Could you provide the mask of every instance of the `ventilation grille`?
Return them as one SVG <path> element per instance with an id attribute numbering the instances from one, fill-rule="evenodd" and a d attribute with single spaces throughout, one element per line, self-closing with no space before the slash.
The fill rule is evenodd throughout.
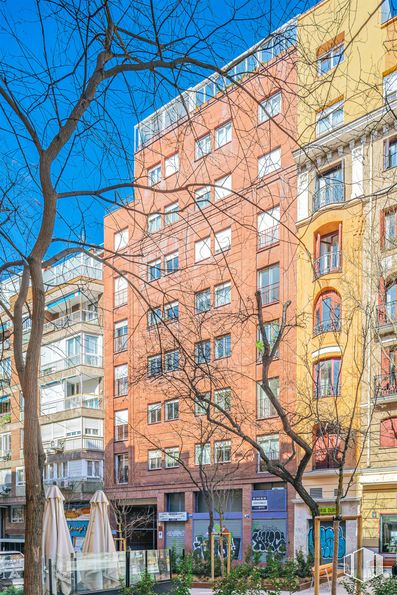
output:
<path id="1" fill-rule="evenodd" d="M 317 488 L 310 488 L 310 495 L 311 497 L 316 499 L 324 497 L 323 496 L 323 489 L 321 488 Z"/>

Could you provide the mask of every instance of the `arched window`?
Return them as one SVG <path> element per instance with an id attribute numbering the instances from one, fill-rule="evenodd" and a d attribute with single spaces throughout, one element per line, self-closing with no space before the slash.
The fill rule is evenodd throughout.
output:
<path id="1" fill-rule="evenodd" d="M 317 233 L 315 236 L 315 244 L 314 248 L 315 252 L 314 268 L 316 278 L 331 273 L 336 272 L 341 270 L 341 259 L 342 237 L 342 224 L 340 223 L 334 231 L 326 233 Z"/>
<path id="2" fill-rule="evenodd" d="M 380 425 L 380 448 L 389 448 L 397 446 L 397 417 L 393 417 L 382 421 Z"/>
<path id="3" fill-rule="evenodd" d="M 388 320 L 392 322 L 397 321 L 397 311 L 396 307 L 397 303 L 397 280 L 395 280 L 386 286 L 385 296 L 386 306 L 386 315 Z"/>
<path id="4" fill-rule="evenodd" d="M 330 290 L 321 294 L 317 300 L 314 311 L 313 334 L 315 336 L 322 333 L 332 331 L 336 332 L 340 331 L 341 323 L 341 303 L 340 296 L 334 291 Z"/>

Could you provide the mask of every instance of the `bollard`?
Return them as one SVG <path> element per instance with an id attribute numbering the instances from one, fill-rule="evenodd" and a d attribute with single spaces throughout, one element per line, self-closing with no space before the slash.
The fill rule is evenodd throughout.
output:
<path id="1" fill-rule="evenodd" d="M 130 587 L 130 551 L 128 548 L 126 551 L 126 569 L 125 584 L 127 588 Z"/>
<path id="2" fill-rule="evenodd" d="M 168 550 L 169 554 L 169 565 L 170 581 L 172 578 L 172 550 L 170 549 Z"/>

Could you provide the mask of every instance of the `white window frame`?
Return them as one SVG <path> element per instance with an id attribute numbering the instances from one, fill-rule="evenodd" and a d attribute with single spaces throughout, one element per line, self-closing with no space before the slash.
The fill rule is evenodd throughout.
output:
<path id="1" fill-rule="evenodd" d="M 148 470 L 152 471 L 153 470 L 158 470 L 162 468 L 162 453 L 161 449 L 158 449 L 154 450 L 149 450 L 148 453 Z M 154 462 L 156 462 L 156 466 L 152 466 Z M 160 461 L 160 463 L 158 466 L 158 461 Z"/>
<path id="2" fill-rule="evenodd" d="M 148 186 L 150 187 L 154 186 L 160 182 L 161 180 L 161 163 L 160 163 L 155 166 L 149 169 L 148 172 Z"/>
<path id="3" fill-rule="evenodd" d="M 280 217 L 280 207 L 277 206 L 257 214 L 258 241 L 258 248 L 265 248 L 275 244 L 279 241 Z"/>
<path id="4" fill-rule="evenodd" d="M 165 178 L 166 178 L 178 172 L 179 170 L 180 164 L 179 153 L 177 152 L 165 159 Z"/>
<path id="5" fill-rule="evenodd" d="M 197 263 L 207 259 L 211 257 L 211 240 L 210 236 L 202 239 L 195 242 L 195 262 Z"/>
<path id="6" fill-rule="evenodd" d="M 11 505 L 10 510 L 10 522 L 14 524 L 17 524 L 24 523 L 25 517 L 25 507 L 22 505 Z M 20 512 L 18 515 L 16 512 L 18 509 Z"/>
<path id="7" fill-rule="evenodd" d="M 167 275 L 177 272 L 179 269 L 179 253 L 180 252 L 176 251 L 170 254 L 169 254 L 164 257 L 164 274 Z M 173 270 L 168 271 L 168 263 L 173 261 L 177 258 L 177 267 L 172 269 Z"/>
<path id="8" fill-rule="evenodd" d="M 197 210 L 202 210 L 207 207 L 211 206 L 211 187 L 207 185 L 200 188 L 195 191 L 195 206 Z M 206 197 L 205 199 L 202 197 Z"/>
<path id="9" fill-rule="evenodd" d="M 209 133 L 205 135 L 196 140 L 195 145 L 195 159 L 197 160 L 202 158 L 211 153 L 211 134 Z"/>
<path id="10" fill-rule="evenodd" d="M 263 155 L 258 158 L 258 177 L 261 178 L 266 176 L 274 172 L 279 170 L 281 167 L 281 148 L 279 147 Z"/>
<path id="11" fill-rule="evenodd" d="M 179 462 L 180 452 L 178 447 L 169 447 L 164 449 L 165 453 L 165 468 L 175 468 L 179 467 Z"/>
<path id="12" fill-rule="evenodd" d="M 231 446 L 231 440 L 224 440 L 220 441 L 215 441 L 214 446 L 214 459 L 216 464 L 223 464 L 230 463 L 232 459 Z M 224 460 L 225 450 L 228 449 L 229 451 L 230 456 L 231 457 L 226 460 Z M 219 453 L 222 453 L 222 455 L 219 459 Z"/>
<path id="13" fill-rule="evenodd" d="M 229 121 L 220 126 L 215 129 L 215 149 L 221 148 L 223 146 L 231 142 L 232 140 L 232 122 L 230 119 Z"/>
<path id="14" fill-rule="evenodd" d="M 155 260 L 148 262 L 147 266 L 148 276 L 148 280 L 149 282 L 153 282 L 161 278 L 162 274 L 161 267 L 161 259 L 155 259 Z M 160 273 L 159 276 L 152 279 L 151 276 L 150 272 L 153 267 L 154 270 L 154 268 L 158 269 Z"/>
<path id="15" fill-rule="evenodd" d="M 328 72 L 335 67 L 344 61 L 344 40 L 336 45 L 333 46 L 329 49 L 320 54 L 317 59 L 317 67 L 318 75 L 320 76 Z M 329 60 L 329 66 L 325 69 L 321 68 L 326 60 Z M 339 51 L 342 49 L 342 52 Z"/>
<path id="16" fill-rule="evenodd" d="M 219 231 L 215 233 L 215 254 L 219 254 L 225 252 L 231 248 L 232 238 L 232 232 L 231 227 Z"/>
<path id="17" fill-rule="evenodd" d="M 277 413 L 274 407 L 269 398 L 263 389 L 260 382 L 257 382 L 257 419 L 266 419 L 271 418 L 277 416 Z M 271 389 L 278 399 L 279 399 L 280 388 L 279 377 L 269 378 L 269 384 Z M 277 387 L 273 386 L 277 383 Z"/>
<path id="18" fill-rule="evenodd" d="M 114 234 L 114 251 L 116 252 L 123 249 L 128 246 L 128 242 L 129 238 L 128 233 L 128 227 L 118 231 Z"/>
<path id="19" fill-rule="evenodd" d="M 16 467 L 16 486 L 20 487 L 25 485 L 25 470 L 24 466 L 20 466 L 22 467 Z M 19 474 L 21 474 L 23 478 L 24 479 L 18 479 Z"/>
<path id="20" fill-rule="evenodd" d="M 180 203 L 176 202 L 168 205 L 164 208 L 164 222 L 166 226 L 170 225 L 177 222 L 179 219 L 179 204 Z"/>
<path id="21" fill-rule="evenodd" d="M 384 102 L 388 102 L 392 101 L 397 98 L 397 69 L 386 75 L 383 79 L 383 84 Z"/>
<path id="22" fill-rule="evenodd" d="M 211 443 L 205 443 L 203 444 L 195 444 L 195 465 L 198 466 L 211 465 Z"/>
<path id="23" fill-rule="evenodd" d="M 152 213 L 147 216 L 147 230 L 149 234 L 155 233 L 161 230 L 162 226 L 162 217 L 161 213 L 157 212 L 156 213 Z"/>
<path id="24" fill-rule="evenodd" d="M 232 192 L 232 176 L 233 175 L 229 174 L 220 178 L 215 180 L 215 201 L 221 200 L 229 196 Z"/>
<path id="25" fill-rule="evenodd" d="M 263 100 L 258 107 L 258 123 L 262 123 L 271 119 L 281 113 L 282 109 L 282 96 L 281 92 L 277 92 Z"/>
<path id="26" fill-rule="evenodd" d="M 227 305 L 231 303 L 231 282 L 229 281 L 218 285 L 214 286 L 214 307 L 218 308 Z"/>
<path id="27" fill-rule="evenodd" d="M 158 403 L 152 403 L 148 405 L 147 413 L 148 417 L 148 425 L 153 425 L 161 422 L 161 410 L 162 412 L 161 402 L 156 402 Z M 154 421 L 150 421 L 151 417 L 150 417 L 153 412 L 155 412 L 156 416 L 155 414 L 156 420 Z M 159 415 L 156 414 L 158 413 Z"/>
<path id="28" fill-rule="evenodd" d="M 173 399 L 164 402 L 164 417 L 165 421 L 174 421 L 178 419 L 179 419 L 179 412 L 180 414 L 179 407 L 179 399 Z M 175 406 L 173 405 L 177 404 L 177 416 L 175 417 L 170 417 L 168 411 L 168 406 Z M 172 407 L 172 410 L 174 410 L 174 407 Z"/>
<path id="29" fill-rule="evenodd" d="M 273 434 L 265 435 L 256 437 L 258 444 L 262 447 L 269 459 L 275 461 L 279 460 L 280 456 L 280 445 L 279 436 L 278 432 Z M 273 449 L 271 446 L 271 453 L 266 446 L 268 443 L 272 444 L 277 441 L 277 449 Z M 258 452 L 258 472 L 267 472 L 267 470 L 261 471 L 260 466 L 262 460 Z"/>
<path id="30" fill-rule="evenodd" d="M 343 99 L 318 112 L 316 116 L 316 135 L 319 136 L 326 134 L 334 130 L 343 124 L 344 120 L 344 101 Z M 336 114 L 339 114 L 341 111 L 342 117 L 341 121 L 334 122 Z M 325 129 L 321 131 L 322 125 L 325 125 Z"/>
<path id="31" fill-rule="evenodd" d="M 232 390 L 228 387 L 214 390 L 214 403 L 220 407 L 225 411 L 230 411 L 232 402 Z M 215 411 L 219 411 L 216 408 Z"/>
<path id="32" fill-rule="evenodd" d="M 231 340 L 231 335 L 232 334 L 229 333 L 219 336 L 214 339 L 214 358 L 217 360 L 226 358 L 231 357 L 232 353 Z M 226 353 L 225 347 L 228 342 L 230 346 L 230 352 Z M 223 347 L 220 352 L 219 346 Z"/>

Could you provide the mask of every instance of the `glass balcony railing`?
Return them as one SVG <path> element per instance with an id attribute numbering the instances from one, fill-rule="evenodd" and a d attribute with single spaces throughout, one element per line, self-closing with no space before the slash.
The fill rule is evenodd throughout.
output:
<path id="1" fill-rule="evenodd" d="M 101 368 L 103 365 L 103 357 L 97 354 L 85 353 L 81 353 L 73 356 L 65 357 L 59 360 L 41 365 L 41 375 L 53 374 L 69 368 L 74 367 L 79 365 L 83 365 L 97 367 Z"/>
<path id="2" fill-rule="evenodd" d="M 324 186 L 320 187 L 314 192 L 313 199 L 313 212 L 316 212 L 322 208 L 329 205 L 343 203 L 345 199 L 344 186 L 344 182 L 337 180 L 328 180 Z"/>
<path id="3" fill-rule="evenodd" d="M 65 397 L 65 399 L 41 404 L 41 415 L 48 415 L 64 411 L 67 411 L 78 408 L 85 408 L 97 410 L 103 409 L 103 399 L 97 395 L 93 394 L 82 394 L 78 395 L 74 395 L 69 397 Z"/>
<path id="4" fill-rule="evenodd" d="M 314 262 L 314 273 L 316 278 L 328 274 L 341 271 L 341 253 L 338 249 L 338 251 L 330 252 L 323 254 L 318 258 Z"/>

